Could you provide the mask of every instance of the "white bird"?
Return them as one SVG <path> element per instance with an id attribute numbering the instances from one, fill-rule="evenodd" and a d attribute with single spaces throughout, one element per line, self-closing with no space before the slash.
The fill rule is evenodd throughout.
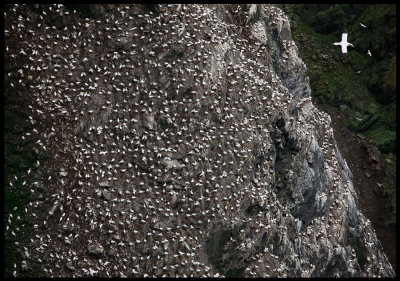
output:
<path id="1" fill-rule="evenodd" d="M 372 56 L 371 51 L 369 49 L 367 53 L 369 56 Z"/>
<path id="2" fill-rule="evenodd" d="M 355 119 L 357 119 L 360 123 L 362 120 L 364 119 L 362 119 L 355 117 Z"/>
<path id="3" fill-rule="evenodd" d="M 366 28 L 366 26 L 360 22 L 360 26 L 364 28 Z"/>
<path id="4" fill-rule="evenodd" d="M 92 277 L 94 275 L 92 274 L 96 274 L 99 272 L 95 270 L 94 270 L 90 268 L 89 267 L 89 272 Z"/>
<path id="5" fill-rule="evenodd" d="M 347 54 L 347 47 L 349 46 L 354 47 L 351 43 L 347 42 L 347 38 L 348 36 L 346 28 L 344 29 L 344 33 L 342 33 L 342 38 L 341 42 L 336 42 L 332 44 L 336 45 L 340 45 L 342 50 L 343 55 L 344 54 Z"/>

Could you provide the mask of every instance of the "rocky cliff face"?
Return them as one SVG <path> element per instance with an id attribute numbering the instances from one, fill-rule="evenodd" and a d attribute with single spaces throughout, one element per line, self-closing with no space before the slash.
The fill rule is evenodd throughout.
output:
<path id="1" fill-rule="evenodd" d="M 337 276 L 341 277 L 394 276 L 394 272 L 369 222 L 357 208 L 357 197 L 352 186 L 352 175 L 336 146 L 328 115 L 316 109 L 312 104 L 306 69 L 291 38 L 289 21 L 281 10 L 271 5 L 158 5 L 149 7 L 137 5 L 107 5 L 96 18 L 80 18 L 79 14 L 60 5 L 33 7 L 22 5 L 8 11 L 6 17 L 6 58 L 17 68 L 9 75 L 16 91 L 31 96 L 31 117 L 38 129 L 27 136 L 36 142 L 38 151 L 45 149 L 52 154 L 35 172 L 34 192 L 46 191 L 46 199 L 32 202 L 29 213 L 37 224 L 31 240 L 30 253 L 26 258 L 28 264 L 39 260 L 45 276 L 149 276 L 304 277 Z M 63 25 L 58 28 L 47 20 L 60 17 Z"/>

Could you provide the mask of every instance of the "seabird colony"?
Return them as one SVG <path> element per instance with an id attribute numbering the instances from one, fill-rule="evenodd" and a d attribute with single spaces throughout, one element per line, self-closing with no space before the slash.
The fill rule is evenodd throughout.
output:
<path id="1" fill-rule="evenodd" d="M 238 260 L 246 260 L 245 276 L 266 277 L 309 277 L 317 269 L 311 257 L 324 247 L 347 253 L 350 265 L 346 272 L 352 273 L 357 260 L 353 252 L 338 242 L 348 219 L 349 186 L 351 182 L 343 180 L 329 116 L 315 109 L 310 98 L 293 99 L 272 68 L 267 46 L 250 37 L 252 27 L 246 9 L 238 5 L 158 5 L 159 13 L 154 13 L 139 5 L 105 5 L 103 14 L 96 18 L 80 18 L 76 11 L 67 9 L 62 4 L 42 5 L 34 11 L 30 5 L 15 4 L 5 12 L 5 57 L 12 67 L 7 75 L 14 91 L 29 96 L 29 121 L 34 129 L 25 133 L 24 141 L 33 141 L 35 149 L 52 154 L 45 163 L 36 162 L 31 189 L 34 198 L 40 197 L 40 190 L 46 190 L 47 197 L 29 202 L 25 215 L 34 222 L 34 232 L 26 249 L 26 256 L 38 261 L 46 276 L 157 277 L 211 277 L 222 276 L 207 258 L 207 242 L 214 225 L 221 224 L 233 230 L 224 248 L 233 249 Z M 329 183 L 321 194 L 315 194 L 321 208 L 328 211 L 304 225 L 276 197 L 274 159 L 268 156 L 273 142 L 270 135 L 271 123 L 278 115 L 287 117 L 286 130 L 298 136 L 302 145 L 320 146 Z M 365 276 L 380 276 L 375 249 L 367 247 L 365 255 L 368 261 L 362 271 Z M 288 19 L 279 9 L 272 6 L 263 6 L 271 26 L 275 28 Z M 281 42 L 282 56 L 289 65 L 293 60 L 295 44 L 289 39 Z M 271 239 L 264 243 L 263 237 L 276 237 L 288 247 L 285 255 Z M 366 244 L 376 238 L 369 222 L 365 220 Z M 253 153 L 256 148 L 268 158 L 258 163 Z M 262 207 L 249 217 L 246 211 L 253 203 Z M 63 18 L 63 24 L 56 26 L 49 24 L 49 18 Z M 16 233 L 12 219 L 8 218 L 7 231 Z M 290 110 L 299 110 L 298 118 L 288 117 Z M 20 270 L 18 264 L 13 274 L 18 277 Z M 288 170 L 286 177 L 291 177 L 294 171 Z M 6 188 L 12 188 L 13 179 Z"/>

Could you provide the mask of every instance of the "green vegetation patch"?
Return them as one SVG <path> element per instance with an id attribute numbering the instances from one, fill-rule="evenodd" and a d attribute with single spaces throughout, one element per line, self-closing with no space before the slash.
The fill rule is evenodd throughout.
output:
<path id="1" fill-rule="evenodd" d="M 379 150 L 383 152 L 384 153 L 388 153 L 393 151 L 391 150 L 395 150 L 396 142 L 396 131 L 388 130 L 385 128 L 378 127 L 368 131 L 364 133 L 365 136 L 373 142 L 375 146 L 379 148 Z"/>
<path id="2" fill-rule="evenodd" d="M 367 5 L 352 6 L 348 5 L 290 5 L 284 7 L 289 14 L 296 13 L 298 21 L 292 23 L 292 36 L 299 49 L 300 56 L 307 65 L 313 99 L 319 104 L 332 108 L 336 111 L 340 110 L 340 105 L 347 105 L 344 114 L 347 122 L 354 132 L 361 132 L 370 140 L 384 153 L 395 152 L 395 105 L 395 89 L 396 85 L 395 78 L 395 55 L 389 58 L 378 59 L 366 55 L 366 49 L 373 49 L 373 45 L 363 46 L 359 41 L 363 38 L 369 42 L 371 29 L 392 33 L 393 20 L 383 20 L 383 14 L 391 18 L 392 11 L 389 11 L 390 5 L 379 5 L 375 10 Z M 349 48 L 347 59 L 343 58 L 340 49 L 331 43 L 340 41 L 340 34 L 348 21 L 349 41 L 354 44 L 355 48 Z M 348 18 L 340 25 L 334 21 L 343 17 L 343 11 L 348 12 L 355 18 L 350 22 Z M 375 17 L 379 17 L 381 22 L 388 24 L 387 28 L 378 25 Z M 360 21 L 367 25 L 368 29 L 360 29 Z M 387 51 L 392 47 L 384 40 Z M 337 17 L 331 22 L 325 22 L 331 17 Z"/>

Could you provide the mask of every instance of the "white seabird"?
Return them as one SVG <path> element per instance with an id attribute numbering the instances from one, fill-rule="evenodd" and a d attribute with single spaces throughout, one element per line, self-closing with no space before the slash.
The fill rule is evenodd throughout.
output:
<path id="1" fill-rule="evenodd" d="M 366 28 L 366 26 L 360 22 L 360 26 L 364 28 Z"/>
<path id="2" fill-rule="evenodd" d="M 367 53 L 369 56 L 372 56 L 371 51 L 369 49 Z"/>
<path id="3" fill-rule="evenodd" d="M 342 50 L 343 55 L 344 54 L 347 54 L 347 47 L 349 46 L 354 47 L 351 43 L 347 42 L 347 38 L 348 36 L 346 28 L 344 29 L 344 33 L 342 33 L 342 38 L 341 42 L 336 42 L 332 44 L 336 45 L 340 45 Z"/>

